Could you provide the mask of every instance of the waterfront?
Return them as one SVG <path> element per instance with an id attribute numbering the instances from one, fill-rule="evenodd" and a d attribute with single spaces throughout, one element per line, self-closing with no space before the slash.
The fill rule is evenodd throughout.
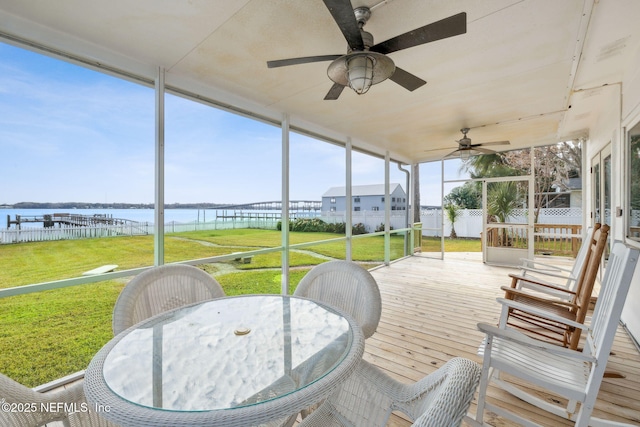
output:
<path id="1" fill-rule="evenodd" d="M 92 216 L 93 215 L 105 215 L 115 219 L 121 219 L 150 224 L 154 223 L 154 209 L 0 209 L 0 228 L 8 228 L 7 217 L 8 215 L 13 222 L 17 215 L 28 217 L 48 215 L 52 215 L 55 213 L 63 213 Z M 166 209 L 164 214 L 165 218 L 165 223 L 187 223 L 213 221 L 216 217 L 216 209 Z M 28 227 L 35 228 L 43 227 L 43 223 L 27 223 L 22 225 L 22 228 Z"/>

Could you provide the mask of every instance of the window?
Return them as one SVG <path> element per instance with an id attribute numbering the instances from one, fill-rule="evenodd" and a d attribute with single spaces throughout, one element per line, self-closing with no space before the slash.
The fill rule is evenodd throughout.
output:
<path id="1" fill-rule="evenodd" d="M 378 206 L 374 206 L 370 209 L 373 211 L 379 211 L 379 207 Z"/>
<path id="2" fill-rule="evenodd" d="M 330 203 L 335 204 L 336 202 L 336 201 L 335 197 L 334 197 L 330 199 Z"/>
<path id="3" fill-rule="evenodd" d="M 354 203 L 360 203 L 360 197 L 354 197 Z"/>
<path id="4" fill-rule="evenodd" d="M 385 201 L 385 197 L 381 197 L 381 202 L 384 202 Z"/>
<path id="5" fill-rule="evenodd" d="M 354 207 L 354 211 L 360 211 L 360 207 Z"/>
<path id="6" fill-rule="evenodd" d="M 330 206 L 330 212 L 334 212 L 336 211 L 336 207 L 332 206 L 331 208 Z"/>
<path id="7" fill-rule="evenodd" d="M 628 132 L 628 154 L 627 171 L 626 175 L 628 178 L 628 216 L 627 221 L 628 227 L 627 234 L 630 239 L 640 242 L 640 123 L 638 123 Z"/>
<path id="8" fill-rule="evenodd" d="M 396 202 L 396 198 L 394 197 L 392 197 L 392 202 Z"/>

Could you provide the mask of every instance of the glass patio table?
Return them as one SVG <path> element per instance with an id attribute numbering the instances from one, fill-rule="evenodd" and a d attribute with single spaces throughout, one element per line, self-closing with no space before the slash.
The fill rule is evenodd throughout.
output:
<path id="1" fill-rule="evenodd" d="M 122 332 L 105 345 L 92 360 L 85 373 L 85 393 L 91 408 L 97 408 L 105 418 L 124 426 L 191 426 L 206 425 L 227 426 L 276 425 L 326 397 L 349 377 L 361 359 L 364 349 L 364 339 L 361 329 L 350 316 L 336 309 L 308 299 L 278 295 L 250 295 L 217 299 L 184 307 L 152 317 Z"/>

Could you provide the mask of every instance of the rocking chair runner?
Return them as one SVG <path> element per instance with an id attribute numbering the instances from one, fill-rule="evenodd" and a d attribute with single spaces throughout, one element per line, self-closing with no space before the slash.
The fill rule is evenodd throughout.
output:
<path id="1" fill-rule="evenodd" d="M 556 415 L 575 421 L 575 427 L 585 427 L 589 424 L 622 311 L 638 260 L 640 250 L 627 247 L 621 242 L 614 242 L 590 326 L 566 320 L 572 327 L 584 329 L 586 337 L 584 349 L 579 351 L 562 347 L 533 338 L 513 329 L 500 329 L 492 325 L 478 324 L 478 328 L 487 335 L 484 347 L 483 366 L 479 392 L 476 421 L 482 424 L 485 409 L 527 426 L 538 426 L 533 422 L 486 401 L 486 391 L 490 382 L 523 400 Z M 530 393 L 531 385 L 541 387 L 551 393 L 568 399 L 567 405 L 551 403 L 558 400 L 541 398 L 540 392 Z M 520 386 L 503 378 L 502 372 L 518 378 Z M 607 420 L 598 420 L 599 425 L 607 425 Z"/>
<path id="2" fill-rule="evenodd" d="M 498 299 L 504 305 L 500 321 L 500 329 L 511 326 L 522 330 L 529 334 L 540 336 L 559 343 L 564 346 L 577 350 L 582 330 L 566 322 L 584 323 L 589 306 L 596 278 L 607 241 L 609 229 L 608 224 L 594 229 L 593 235 L 588 242 L 587 258 L 581 271 L 575 291 L 559 288 L 553 288 L 556 293 L 565 293 L 566 299 L 544 296 L 516 288 L 517 282 L 525 282 L 544 287 L 551 286 L 531 278 L 514 278 L 510 287 L 501 287 L 505 292 L 505 299 Z M 537 308 L 536 312 L 531 311 L 533 307 Z"/>

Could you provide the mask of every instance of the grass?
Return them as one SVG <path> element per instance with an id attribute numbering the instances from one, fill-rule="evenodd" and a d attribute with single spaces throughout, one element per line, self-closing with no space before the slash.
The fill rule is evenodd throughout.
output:
<path id="1" fill-rule="evenodd" d="M 36 386 L 86 368 L 93 355 L 112 337 L 111 324 L 112 310 L 118 295 L 128 280 L 127 278 L 4 298 L 0 299 L 0 372 L 30 387 Z M 153 264 L 153 235 L 68 241 L 35 242 L 0 246 L 0 289 L 80 276 L 83 272 L 105 264 L 117 264 L 121 270 Z M 188 232 L 167 235 L 165 239 L 165 263 L 281 246 L 281 235 L 278 231 L 251 229 Z M 254 255 L 250 264 L 233 261 L 200 266 L 216 277 L 227 295 L 281 293 L 281 253 Z M 290 292 L 294 291 L 298 282 L 313 266 L 334 258 L 345 259 L 346 243 L 341 241 L 325 243 L 293 250 L 290 254 Z M 352 258 L 368 268 L 381 264 L 384 258 L 384 238 L 379 235 L 352 240 Z M 331 239 L 341 236 L 327 233 L 306 233 L 292 232 L 289 237 L 292 244 Z M 391 260 L 403 256 L 404 240 L 402 236 L 391 236 Z M 446 246 L 447 250 L 475 250 L 463 239 L 458 239 Z M 423 251 L 430 250 L 431 240 L 424 238 Z"/>
<path id="2" fill-rule="evenodd" d="M 481 252 L 481 243 L 480 239 L 471 239 L 461 238 L 453 239 L 446 237 L 444 240 L 445 252 Z M 441 252 L 441 237 L 428 237 L 424 236 L 422 239 L 422 252 Z"/>

